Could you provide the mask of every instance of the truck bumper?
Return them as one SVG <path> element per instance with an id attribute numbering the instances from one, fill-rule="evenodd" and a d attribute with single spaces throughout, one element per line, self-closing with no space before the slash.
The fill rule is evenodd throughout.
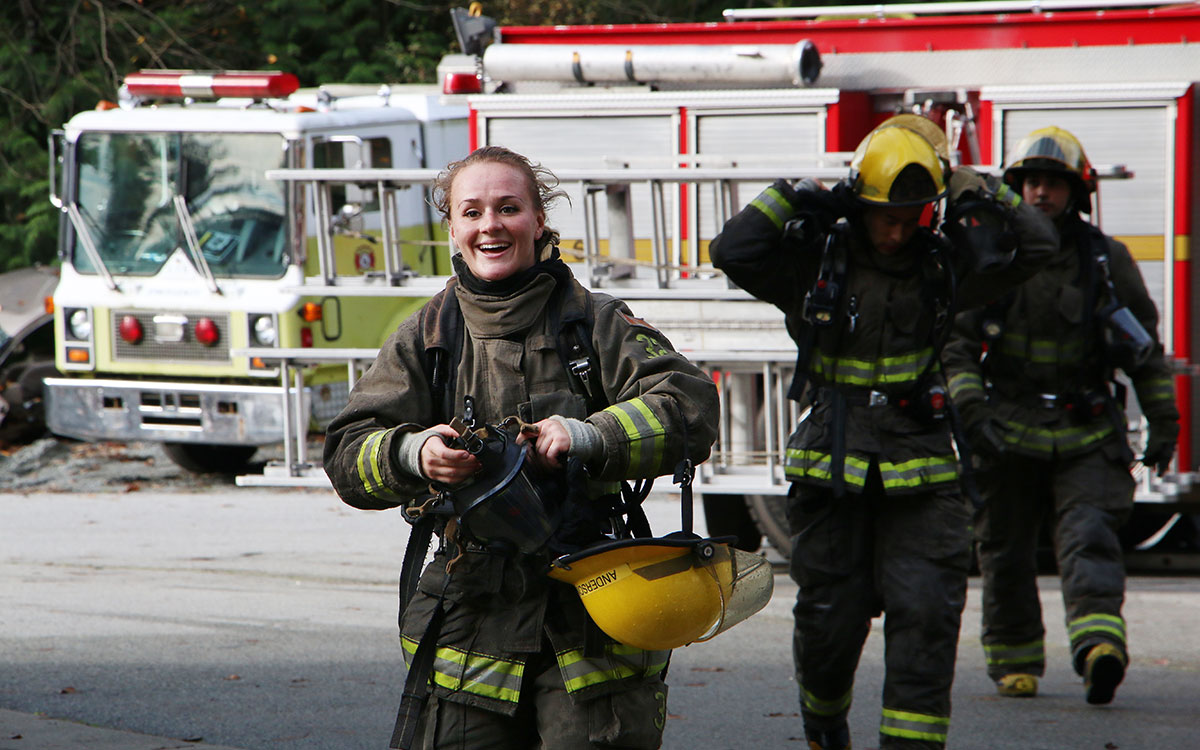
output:
<path id="1" fill-rule="evenodd" d="M 84 380 L 65 378 L 45 379 L 45 411 L 48 427 L 55 434 L 84 440 L 141 441 L 219 444 L 261 445 L 281 442 L 284 438 L 283 394 L 280 387 L 113 380 Z M 310 418 L 309 393 L 306 387 L 300 412 L 305 422 Z"/>

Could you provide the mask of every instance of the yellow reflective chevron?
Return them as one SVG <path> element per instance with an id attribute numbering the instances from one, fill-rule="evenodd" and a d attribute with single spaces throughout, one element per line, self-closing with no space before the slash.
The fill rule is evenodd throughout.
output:
<path id="1" fill-rule="evenodd" d="M 515 703 L 519 700 L 524 664 L 482 654 L 472 653 L 447 646 L 438 646 L 435 654 L 432 681 L 439 686 L 449 690 L 469 693 L 494 700 Z M 409 665 L 418 645 L 416 640 L 402 636 L 405 660 Z"/>
<path id="2" fill-rule="evenodd" d="M 638 397 L 607 407 L 604 411 L 614 416 L 622 427 L 628 439 L 630 473 L 630 477 L 650 477 L 660 475 L 665 449 L 665 428 L 642 398 Z"/>
<path id="3" fill-rule="evenodd" d="M 949 722 L 949 717 L 929 715 L 886 708 L 882 709 L 882 719 L 880 729 L 880 734 L 900 738 L 931 741 L 944 743 L 947 737 Z"/>
<path id="4" fill-rule="evenodd" d="M 749 204 L 771 220 L 777 228 L 782 229 L 785 223 L 794 213 L 794 209 L 780 191 L 773 187 L 769 187 L 754 199 Z"/>
<path id="5" fill-rule="evenodd" d="M 1125 623 L 1121 617 L 1113 615 L 1095 613 L 1083 616 L 1070 621 L 1068 625 L 1068 634 L 1070 642 L 1074 644 L 1087 636 L 1101 634 L 1121 644 L 1125 644 Z"/>
<path id="6" fill-rule="evenodd" d="M 884 357 L 874 361 L 845 357 L 835 357 L 819 351 L 814 354 L 810 366 L 811 373 L 824 379 L 826 383 L 871 387 L 915 382 L 926 369 L 934 355 L 932 346 L 918 351 L 898 356 Z"/>
<path id="7" fill-rule="evenodd" d="M 359 478 L 365 491 L 372 496 L 389 501 L 397 499 L 401 496 L 384 484 L 382 467 L 387 458 L 385 454 L 386 437 L 396 429 L 395 428 L 376 431 L 368 434 L 361 444 L 356 461 Z"/>
<path id="8" fill-rule="evenodd" d="M 580 649 L 570 649 L 557 653 L 556 657 L 568 693 L 574 693 L 602 683 L 634 677 L 640 678 L 654 676 L 666 668 L 670 651 L 649 651 L 622 644 L 606 644 L 604 656 L 597 659 L 586 658 Z"/>
<path id="9" fill-rule="evenodd" d="M 1022 665 L 1039 664 L 1044 663 L 1044 641 L 1040 639 L 1022 644 L 983 644 L 986 661 L 989 666 L 999 666 L 1012 667 L 1011 671 L 1019 672 L 1024 670 L 1016 668 Z"/>

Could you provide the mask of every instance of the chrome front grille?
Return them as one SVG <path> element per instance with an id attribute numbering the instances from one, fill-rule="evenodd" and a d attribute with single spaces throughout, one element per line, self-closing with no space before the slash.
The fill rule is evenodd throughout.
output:
<path id="1" fill-rule="evenodd" d="M 161 341 L 156 338 L 156 316 L 165 316 L 160 312 L 138 310 L 134 311 L 113 311 L 110 321 L 114 361 L 158 361 L 171 362 L 178 361 L 229 362 L 229 316 L 225 313 L 169 313 L 170 317 L 187 319 L 187 324 L 182 326 L 182 334 L 177 341 Z M 195 340 L 194 331 L 195 322 L 203 317 L 211 318 L 218 327 L 220 338 L 213 346 L 205 346 Z M 143 337 L 140 343 L 131 344 L 121 339 L 119 329 L 122 318 L 131 315 L 142 325 Z"/>

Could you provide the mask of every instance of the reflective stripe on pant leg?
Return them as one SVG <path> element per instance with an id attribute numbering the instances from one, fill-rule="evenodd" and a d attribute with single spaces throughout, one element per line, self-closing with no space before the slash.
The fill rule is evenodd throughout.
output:
<path id="1" fill-rule="evenodd" d="M 989 675 L 996 677 L 1016 673 L 1042 675 L 1044 671 L 1044 640 L 1038 640 L 1022 644 L 983 644 Z"/>
<path id="2" fill-rule="evenodd" d="M 1073 651 L 1079 643 L 1090 639 L 1095 640 L 1104 640 L 1118 644 L 1124 648 L 1126 641 L 1125 623 L 1122 617 L 1098 613 L 1083 616 L 1070 621 L 1068 625 L 1068 635 Z"/>
<path id="3" fill-rule="evenodd" d="M 881 736 L 946 743 L 950 718 L 947 716 L 938 716 L 885 708 L 882 711 L 880 730 Z"/>

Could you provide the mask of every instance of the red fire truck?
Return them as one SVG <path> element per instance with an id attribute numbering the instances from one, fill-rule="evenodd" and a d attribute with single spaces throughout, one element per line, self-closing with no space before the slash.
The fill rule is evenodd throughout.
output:
<path id="1" fill-rule="evenodd" d="M 710 264 L 706 247 L 726 219 L 775 177 L 810 176 L 832 181 L 845 175 L 848 154 L 872 127 L 897 112 L 923 113 L 944 127 L 956 162 L 997 170 L 1018 139 L 1039 126 L 1058 125 L 1075 133 L 1104 173 L 1127 177 L 1102 181 L 1095 219 L 1133 251 L 1161 313 L 1161 338 L 1177 370 L 1178 402 L 1185 421 L 1175 467 L 1161 480 L 1144 472 L 1129 545 L 1149 547 L 1175 534 L 1193 540 L 1196 523 L 1187 512 L 1196 457 L 1191 354 L 1194 343 L 1191 241 L 1200 204 L 1197 186 L 1196 82 L 1200 82 L 1200 3 L 1159 7 L 1143 0 L 1089 3 L 1072 0 L 969 2 L 725 11 L 722 22 L 587 26 L 498 27 L 486 17 L 455 11 L 455 26 L 465 54 L 448 56 L 438 68 L 444 94 L 468 106 L 470 148 L 497 143 L 526 154 L 558 173 L 571 198 L 550 216 L 582 281 L 621 297 L 715 376 L 723 399 L 719 445 L 697 476 L 712 529 L 768 538 L 778 549 L 787 550 L 782 450 L 799 414 L 784 396 L 796 353 L 778 312 L 731 286 Z M 280 170 L 275 176 L 325 187 L 345 183 L 402 185 L 420 175 Z M 442 279 L 409 279 L 399 289 L 414 296 L 439 287 Z M 1131 403 L 1131 440 L 1138 441 L 1141 417 Z"/>

